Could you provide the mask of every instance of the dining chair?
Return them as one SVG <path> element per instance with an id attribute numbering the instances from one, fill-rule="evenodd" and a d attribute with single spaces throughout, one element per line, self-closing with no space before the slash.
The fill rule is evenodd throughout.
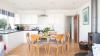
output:
<path id="1" fill-rule="evenodd" d="M 57 47 L 59 53 L 59 48 L 61 48 L 62 54 L 64 56 L 64 49 L 65 45 L 64 40 L 64 34 L 58 34 L 57 38 L 56 39 L 58 38 L 59 39 L 55 41 L 57 41 Z M 59 42 L 60 42 L 60 43 L 59 44 Z"/>
<path id="2" fill-rule="evenodd" d="M 26 37 L 28 48 L 28 56 L 32 56 L 31 53 L 31 42 L 30 33 L 26 33 Z"/>
<path id="3" fill-rule="evenodd" d="M 46 56 L 50 56 L 50 47 L 48 43 L 46 43 L 46 45 L 45 43 L 43 47 L 45 48 L 45 52 Z"/>
<path id="4" fill-rule="evenodd" d="M 29 51 L 30 53 L 30 34 L 28 33 L 26 33 L 26 38 Z"/>
<path id="5" fill-rule="evenodd" d="M 40 39 L 40 35 L 38 34 L 31 34 L 31 43 L 32 49 L 35 49 L 35 53 L 36 51 L 35 56 L 39 56 L 40 55 L 39 51 L 40 45 L 39 43 Z"/>
<path id="6" fill-rule="evenodd" d="M 70 33 L 68 32 L 66 32 L 66 50 L 69 50 L 70 38 Z"/>
<path id="7" fill-rule="evenodd" d="M 58 56 L 59 52 L 59 50 L 61 47 L 62 55 L 64 55 L 64 44 L 63 43 L 64 39 L 64 35 L 62 34 L 58 34 L 55 36 L 56 42 L 55 44 L 51 43 L 50 46 L 50 51 L 51 49 L 51 48 L 55 48 L 56 50 L 56 56 Z"/>

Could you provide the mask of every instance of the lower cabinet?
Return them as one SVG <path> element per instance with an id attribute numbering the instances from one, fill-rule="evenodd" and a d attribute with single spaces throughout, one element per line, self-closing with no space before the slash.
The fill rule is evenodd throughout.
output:
<path id="1" fill-rule="evenodd" d="M 23 42 L 24 39 L 23 34 L 23 32 L 16 32 L 14 33 L 6 34 L 2 35 L 4 36 L 4 40 L 7 46 L 7 53 L 18 46 L 22 44 L 23 44 L 24 40 Z"/>
<path id="2" fill-rule="evenodd" d="M 3 37 L 5 42 L 8 47 L 7 48 L 7 53 L 20 45 L 24 43 L 27 43 L 26 34 L 26 33 L 30 33 L 37 34 L 39 32 L 37 31 L 18 31 L 20 32 L 16 32 L 7 34 L 3 34 Z"/>

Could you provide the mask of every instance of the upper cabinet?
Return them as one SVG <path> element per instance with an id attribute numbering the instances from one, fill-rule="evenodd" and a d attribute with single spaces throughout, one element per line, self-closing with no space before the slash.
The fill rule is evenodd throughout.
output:
<path id="1" fill-rule="evenodd" d="M 31 14 L 21 14 L 20 17 L 20 23 L 23 24 L 37 24 L 38 19 L 37 15 Z"/>
<path id="2" fill-rule="evenodd" d="M 19 14 L 17 14 L 15 15 L 14 24 L 20 24 L 20 18 Z"/>

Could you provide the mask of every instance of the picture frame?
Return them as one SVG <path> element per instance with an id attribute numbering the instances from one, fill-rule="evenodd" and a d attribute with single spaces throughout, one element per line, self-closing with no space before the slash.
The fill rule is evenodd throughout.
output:
<path id="1" fill-rule="evenodd" d="M 83 25 L 88 25 L 89 23 L 89 7 L 85 7 L 87 8 L 83 9 L 82 14 L 83 12 Z"/>

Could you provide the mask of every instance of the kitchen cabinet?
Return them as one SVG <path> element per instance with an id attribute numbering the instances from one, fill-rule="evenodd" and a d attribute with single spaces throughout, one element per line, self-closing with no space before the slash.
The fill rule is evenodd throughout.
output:
<path id="1" fill-rule="evenodd" d="M 19 14 L 16 14 L 14 20 L 14 24 L 20 24 L 20 18 Z"/>
<path id="2" fill-rule="evenodd" d="M 27 43 L 26 34 L 27 33 L 37 34 L 39 32 L 37 31 L 19 31 L 17 32 L 10 33 L 6 34 L 3 34 L 3 38 L 6 43 L 8 47 L 7 50 L 8 48 L 7 53 L 20 45 L 24 43 Z"/>
<path id="3" fill-rule="evenodd" d="M 38 19 L 37 15 L 29 14 L 21 14 L 20 16 L 20 20 L 21 24 L 37 24 Z"/>
<path id="4" fill-rule="evenodd" d="M 13 33 L 7 34 L 2 35 L 4 36 L 4 40 L 6 43 L 8 47 L 7 48 L 7 52 L 8 52 L 20 45 L 23 44 L 23 38 L 24 40 L 23 33 L 21 32 L 17 32 Z"/>

